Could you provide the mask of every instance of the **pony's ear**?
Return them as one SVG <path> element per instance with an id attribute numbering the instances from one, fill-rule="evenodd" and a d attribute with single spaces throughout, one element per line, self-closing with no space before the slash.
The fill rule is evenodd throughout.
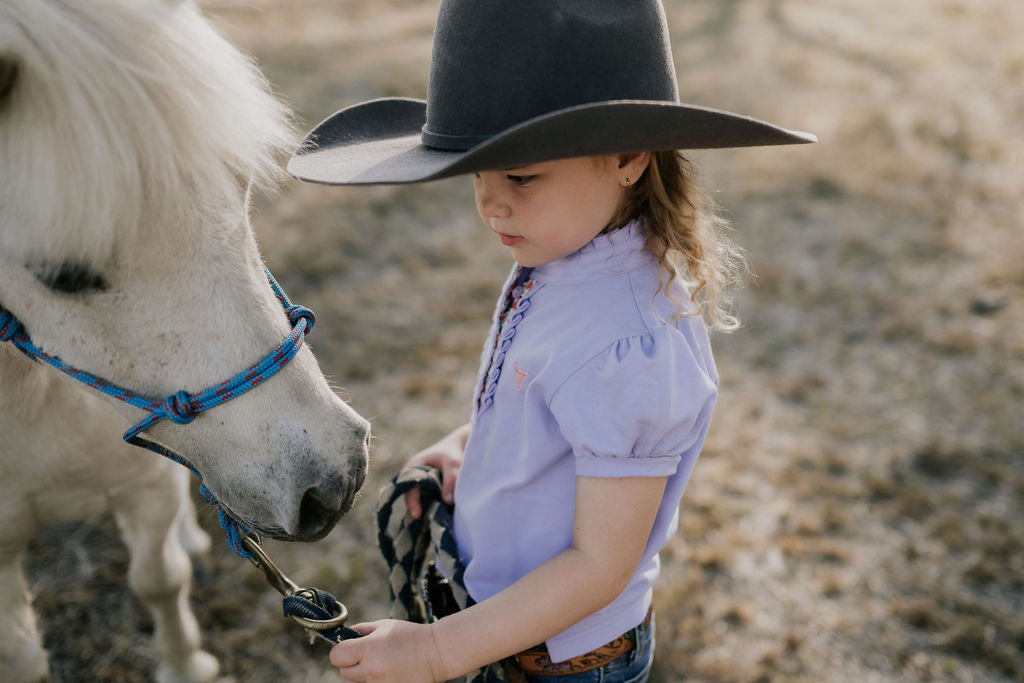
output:
<path id="1" fill-rule="evenodd" d="M 2 106 L 7 98 L 13 90 L 18 77 L 19 70 L 17 61 L 12 57 L 8 55 L 0 54 L 0 106 Z"/>

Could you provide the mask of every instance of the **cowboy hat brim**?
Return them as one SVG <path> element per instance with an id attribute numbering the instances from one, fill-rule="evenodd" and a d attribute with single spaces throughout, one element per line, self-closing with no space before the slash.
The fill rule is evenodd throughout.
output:
<path id="1" fill-rule="evenodd" d="M 513 168 L 556 159 L 651 150 L 728 148 L 812 143 L 818 139 L 813 134 L 789 130 L 750 117 L 699 106 L 662 101 L 623 100 L 580 105 L 548 113 L 517 124 L 464 151 L 449 151 L 423 145 L 421 136 L 426 117 L 426 101 L 406 98 L 381 98 L 352 106 L 335 113 L 314 127 L 287 165 L 288 172 L 301 180 L 332 185 L 399 184 L 422 182 L 482 171 Z"/>

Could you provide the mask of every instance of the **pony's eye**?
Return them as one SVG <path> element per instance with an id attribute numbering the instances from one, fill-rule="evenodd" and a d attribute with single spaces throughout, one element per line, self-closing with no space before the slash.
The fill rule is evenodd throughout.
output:
<path id="1" fill-rule="evenodd" d="M 13 89 L 18 77 L 18 66 L 16 62 L 4 56 L 0 55 L 0 103 L 10 94 Z"/>
<path id="2" fill-rule="evenodd" d="M 54 267 L 40 267 L 32 268 L 37 275 L 38 279 L 51 289 L 58 292 L 71 294 L 105 290 L 108 286 L 106 280 L 89 266 L 81 263 L 66 262 Z"/>

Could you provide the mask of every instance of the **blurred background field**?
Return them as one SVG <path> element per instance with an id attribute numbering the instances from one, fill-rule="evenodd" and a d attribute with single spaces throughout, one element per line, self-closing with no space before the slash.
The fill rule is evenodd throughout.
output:
<path id="1" fill-rule="evenodd" d="M 757 278 L 736 298 L 743 329 L 713 337 L 722 378 L 721 397 L 706 448 L 682 503 L 680 532 L 665 552 L 656 600 L 658 643 L 654 681 L 1024 681 L 1024 156 L 1024 4 L 1008 0 L 666 0 L 682 100 L 749 114 L 820 136 L 815 146 L 709 152 L 696 155 L 706 181 L 748 252 Z M 359 504 L 326 540 L 308 547 L 268 542 L 269 550 L 298 583 L 331 590 L 362 621 L 385 616 L 387 591 L 372 527 L 376 489 L 410 455 L 466 419 L 478 356 L 509 257 L 476 218 L 467 179 L 396 188 L 329 188 L 288 181 L 276 196 L 256 198 L 253 221 L 265 258 L 293 300 L 314 308 L 319 318 L 310 343 L 335 386 L 375 426 L 371 473 Z M 254 56 L 304 131 L 335 109 L 377 96 L 424 96 L 436 0 L 206 0 L 200 3 L 234 42 Z M 32 585 L 57 681 L 144 681 L 152 678 L 151 621 L 121 584 L 127 557 L 109 519 L 46 530 L 27 558 Z M 218 540 L 192 595 L 207 647 L 220 658 L 226 681 L 334 681 L 325 643 L 308 644 L 299 628 L 280 617 L 279 600 L 259 574 Z M 205 528 L 219 535 L 212 511 L 200 509 Z"/>

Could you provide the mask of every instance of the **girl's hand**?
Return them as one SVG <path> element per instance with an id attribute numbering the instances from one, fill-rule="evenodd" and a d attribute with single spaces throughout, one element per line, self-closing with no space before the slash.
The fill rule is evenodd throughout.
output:
<path id="1" fill-rule="evenodd" d="M 334 646 L 330 652 L 330 661 L 344 678 L 355 683 L 363 683 L 369 681 L 384 683 L 433 683 L 446 680 L 431 626 L 402 621 L 383 620 L 354 626 L 365 637 L 346 640 Z"/>
<path id="2" fill-rule="evenodd" d="M 467 424 L 455 430 L 435 444 L 411 457 L 405 466 L 425 465 L 440 470 L 442 485 L 442 498 L 447 505 L 454 504 L 454 492 L 471 426 Z M 414 488 L 405 495 L 405 501 L 408 512 L 413 519 L 419 519 L 422 514 L 422 509 L 418 488 Z"/>

